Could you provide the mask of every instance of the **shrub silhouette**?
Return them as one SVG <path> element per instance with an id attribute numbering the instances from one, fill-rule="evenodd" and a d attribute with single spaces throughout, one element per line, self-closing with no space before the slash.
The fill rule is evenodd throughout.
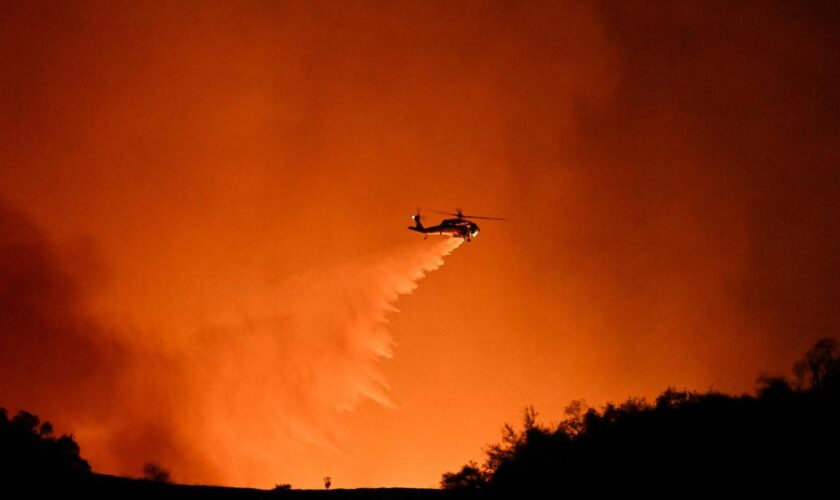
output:
<path id="1" fill-rule="evenodd" d="M 472 461 L 462 467 L 460 471 L 453 473 L 445 473 L 441 480 L 441 488 L 446 489 L 454 489 L 466 491 L 478 491 L 482 489 L 486 486 L 488 478 L 483 469 L 482 470 L 476 462 Z"/>
<path id="2" fill-rule="evenodd" d="M 637 487 L 642 494 L 652 488 L 662 492 L 721 487 L 771 488 L 775 484 L 813 485 L 820 480 L 828 482 L 840 465 L 837 451 L 840 447 L 840 368 L 836 340 L 823 338 L 793 367 L 797 382 L 795 386 L 783 377 L 759 377 L 756 395 L 731 396 L 715 392 L 701 393 L 668 388 L 653 402 L 632 398 L 619 405 L 608 404 L 600 410 L 588 408 L 580 401 L 573 402 L 566 410 L 566 420 L 553 427 L 540 425 L 534 408 L 526 408 L 521 431 L 505 424 L 501 442 L 488 447 L 484 464 L 469 463 L 458 472 L 443 474 L 441 488 L 465 491 L 477 490 L 485 494 L 511 498 L 524 495 L 530 498 L 552 497 L 585 487 L 628 493 Z"/>
<path id="3" fill-rule="evenodd" d="M 5 482 L 38 484 L 55 483 L 85 475 L 91 471 L 87 461 L 81 458 L 79 447 L 71 435 L 53 436 L 53 426 L 48 422 L 43 422 L 34 414 L 22 410 L 10 419 L 6 408 L 0 408 L 0 476 Z"/>
<path id="4" fill-rule="evenodd" d="M 838 374 L 840 374 L 840 360 L 837 356 L 837 341 L 832 338 L 823 338 L 818 341 L 811 350 L 806 353 L 805 358 L 797 362 L 794 366 L 794 373 L 797 378 L 799 386 L 808 389 L 820 391 L 832 386 L 836 389 Z"/>
<path id="5" fill-rule="evenodd" d="M 170 472 L 154 462 L 149 462 L 144 465 L 142 473 L 142 478 L 146 480 L 162 483 L 171 483 L 171 476 Z"/>

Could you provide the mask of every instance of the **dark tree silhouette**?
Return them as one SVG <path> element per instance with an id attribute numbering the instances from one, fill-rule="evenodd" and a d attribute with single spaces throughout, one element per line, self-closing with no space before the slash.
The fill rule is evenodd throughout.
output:
<path id="1" fill-rule="evenodd" d="M 482 469 L 476 462 L 472 461 L 463 466 L 461 470 L 457 472 L 444 474 L 441 481 L 441 488 L 450 490 L 473 491 L 477 491 L 482 489 L 486 486 L 488 478 Z"/>
<path id="2" fill-rule="evenodd" d="M 804 359 L 797 362 L 794 366 L 794 372 L 800 387 L 821 390 L 831 384 L 837 384 L 837 377 L 840 372 L 840 360 L 837 356 L 837 341 L 832 338 L 819 339 L 812 349 L 807 352 Z"/>
<path id="3" fill-rule="evenodd" d="M 149 462 L 144 465 L 142 473 L 142 478 L 146 480 L 162 483 L 171 483 L 171 476 L 170 472 L 154 462 Z"/>
<path id="4" fill-rule="evenodd" d="M 783 377 L 759 377 L 756 395 L 731 396 L 714 392 L 702 393 L 668 388 L 651 403 L 634 397 L 617 406 L 611 403 L 598 410 L 576 400 L 566 410 L 566 420 L 551 428 L 537 423 L 535 409 L 526 408 L 521 431 L 506 423 L 500 443 L 489 446 L 483 466 L 470 462 L 458 472 L 443 474 L 442 488 L 479 492 L 485 495 L 502 497 L 550 498 L 584 490 L 642 493 L 732 489 L 769 490 L 781 485 L 795 485 L 800 488 L 827 486 L 840 468 L 840 360 L 834 339 L 821 339 L 794 367 L 796 386 Z"/>
<path id="5" fill-rule="evenodd" d="M 91 471 L 88 462 L 81 458 L 79 448 L 72 436 L 64 435 L 57 437 L 53 436 L 53 426 L 48 422 L 41 422 L 37 416 L 27 411 L 20 411 L 10 419 L 6 409 L 0 407 L 0 480 L 7 484 L 27 484 L 42 487 L 69 482 L 87 474 Z"/>

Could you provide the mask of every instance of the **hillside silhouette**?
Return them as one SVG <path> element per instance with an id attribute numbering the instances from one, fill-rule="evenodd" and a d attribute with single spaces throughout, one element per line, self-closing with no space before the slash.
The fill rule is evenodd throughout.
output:
<path id="1" fill-rule="evenodd" d="M 53 435 L 53 426 L 47 421 L 43 422 L 35 415 L 23 410 L 10 418 L 5 408 L 0 408 L 0 475 L 6 484 L 13 482 L 23 485 L 43 485 L 45 481 L 58 483 L 71 482 L 90 473 L 90 466 L 80 455 L 80 448 L 71 435 L 62 435 L 57 437 Z"/>
<path id="2" fill-rule="evenodd" d="M 326 496 L 332 499 L 381 499 L 420 500 L 455 497 L 457 493 L 431 489 L 407 488 L 373 488 L 318 490 L 293 490 L 289 484 L 278 485 L 274 490 L 212 486 L 171 484 L 168 471 L 157 464 L 147 463 L 142 472 L 142 478 L 120 477 L 94 473 L 89 464 L 80 454 L 80 448 L 71 435 L 54 436 L 52 424 L 23 409 L 11 418 L 6 408 L 0 408 L 0 498 L 27 498 L 45 494 L 65 496 L 71 494 L 85 498 L 152 498 L 175 499 L 195 498 L 210 499 L 253 499 L 274 498 L 320 498 Z"/>
<path id="3" fill-rule="evenodd" d="M 714 392 L 701 393 L 668 389 L 651 402 L 633 397 L 618 405 L 610 404 L 599 410 L 575 401 L 566 410 L 566 419 L 555 426 L 541 425 L 533 408 L 526 409 L 521 430 L 505 424 L 501 442 L 488 447 L 484 464 L 468 463 L 460 471 L 443 474 L 440 487 L 473 495 L 516 498 L 526 493 L 528 498 L 561 496 L 563 492 L 587 490 L 594 492 L 673 492 L 745 490 L 765 491 L 780 487 L 796 487 L 801 489 L 837 488 L 835 482 L 840 463 L 840 364 L 836 339 L 820 339 L 794 367 L 794 382 L 782 377 L 760 377 L 755 395 L 732 396 Z"/>
<path id="4" fill-rule="evenodd" d="M 142 479 L 124 478 L 94 473 L 71 435 L 55 436 L 51 424 L 24 410 L 11 417 L 5 409 L 0 409 L 0 481 L 7 487 L 35 493 L 48 491 L 96 496 L 177 498 L 248 498 L 305 497 L 407 499 L 453 498 L 564 498 L 580 492 L 643 493 L 654 496 L 701 491 L 768 491 L 782 487 L 796 487 L 800 493 L 825 488 L 834 489 L 840 441 L 840 356 L 836 339 L 821 339 L 793 367 L 794 378 L 760 376 L 755 394 L 734 396 L 713 392 L 701 393 L 670 388 L 651 402 L 636 398 L 594 409 L 577 400 L 567 407 L 565 420 L 552 426 L 539 423 L 535 409 L 526 408 L 521 430 L 505 424 L 501 442 L 487 448 L 484 463 L 469 462 L 460 471 L 443 474 L 440 490 L 397 488 L 342 490 L 295 490 L 285 483 L 272 490 L 170 484 L 168 472 L 156 464 L 147 464 Z"/>

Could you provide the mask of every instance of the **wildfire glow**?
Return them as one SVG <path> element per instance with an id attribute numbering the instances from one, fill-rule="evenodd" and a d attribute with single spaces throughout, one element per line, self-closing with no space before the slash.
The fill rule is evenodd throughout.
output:
<path id="1" fill-rule="evenodd" d="M 211 479 L 225 483 L 270 486 L 279 474 L 289 474 L 289 464 L 313 453 L 341 452 L 341 413 L 353 410 L 366 399 L 396 410 L 388 394 L 388 383 L 378 366 L 380 360 L 393 356 L 394 340 L 386 327 L 387 315 L 397 310 L 392 306 L 400 295 L 411 293 L 425 274 L 442 266 L 444 257 L 457 248 L 464 240 L 448 238 L 410 245 L 384 254 L 333 267 L 313 269 L 278 286 L 255 291 L 249 297 L 230 297 L 227 309 L 185 330 L 187 335 L 166 352 L 132 352 L 132 369 L 124 377 L 138 399 L 123 402 L 135 408 L 135 417 L 157 431 L 188 422 L 186 428 L 166 437 L 171 447 L 159 460 L 175 465 L 182 480 L 196 482 Z M 125 446 L 119 429 L 96 427 L 90 436 L 82 431 L 79 438 L 94 444 L 97 433 L 104 447 L 90 445 L 86 451 L 96 462 L 122 465 L 116 470 L 126 473 L 139 470 L 145 457 L 161 455 L 159 448 L 139 451 Z M 141 409 L 148 401 L 167 401 L 163 407 Z"/>
<path id="2" fill-rule="evenodd" d="M 640 2 L 372 1 L 38 2 L 10 0 L 0 8 L 0 406 L 33 411 L 75 437 L 96 471 L 139 475 L 143 462 L 156 461 L 176 480 L 262 486 L 323 487 L 322 477 L 332 476 L 334 486 L 437 486 L 441 474 L 475 458 L 525 406 L 534 405 L 546 421 L 558 421 L 570 401 L 583 398 L 592 406 L 633 396 L 653 397 L 667 387 L 750 392 L 759 373 L 787 374 L 791 357 L 840 328 L 838 253 L 838 123 L 837 2 Z M 439 222 L 433 209 L 505 217 L 507 221 L 480 220 L 481 236 L 447 258 L 447 268 L 424 278 L 422 292 L 406 295 L 462 241 L 422 235 L 405 229 L 418 204 L 427 223 Z"/>

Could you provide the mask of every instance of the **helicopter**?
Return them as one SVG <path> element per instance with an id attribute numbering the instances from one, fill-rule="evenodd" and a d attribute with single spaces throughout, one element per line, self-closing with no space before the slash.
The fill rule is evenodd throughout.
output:
<path id="1" fill-rule="evenodd" d="M 427 227 L 422 225 L 420 212 L 419 208 L 410 218 L 414 221 L 415 226 L 409 226 L 408 229 L 425 234 L 424 240 L 429 234 L 449 235 L 452 237 L 463 238 L 468 242 L 477 237 L 479 230 L 479 226 L 470 219 L 501 220 L 507 220 L 503 218 L 467 215 L 464 215 L 461 209 L 456 209 L 456 213 L 434 210 L 434 212 L 452 216 L 456 218 L 444 219 L 438 225 Z"/>

